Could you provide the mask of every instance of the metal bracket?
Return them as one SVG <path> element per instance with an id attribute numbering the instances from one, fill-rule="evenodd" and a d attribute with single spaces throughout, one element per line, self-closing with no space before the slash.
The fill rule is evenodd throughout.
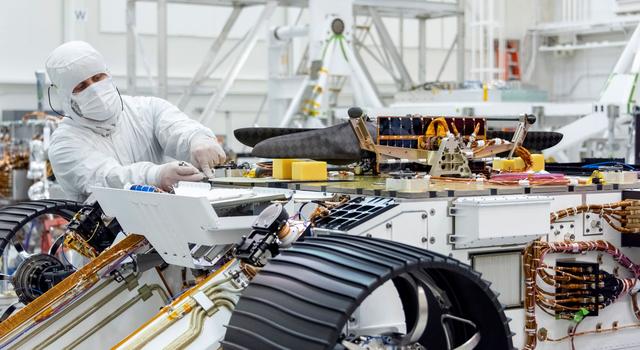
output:
<path id="1" fill-rule="evenodd" d="M 453 175 L 463 177 L 471 177 L 471 171 L 469 167 L 467 158 L 463 153 L 458 142 L 452 137 L 444 137 L 441 142 L 438 150 L 431 163 L 431 168 L 429 174 L 432 176 L 447 176 Z"/>
<path id="2" fill-rule="evenodd" d="M 133 273 L 128 275 L 123 279 L 126 285 L 128 290 L 130 291 L 134 289 L 138 286 L 138 280 L 135 274 Z M 116 280 L 117 282 L 117 278 L 116 276 Z"/>
<path id="3" fill-rule="evenodd" d="M 146 284 L 138 288 L 138 292 L 140 295 L 143 301 L 145 301 L 152 297 L 153 293 L 152 294 L 152 289 Z"/>
<path id="4" fill-rule="evenodd" d="M 208 316 L 210 316 L 214 313 L 216 308 L 214 303 L 201 291 L 198 292 L 191 296 L 197 304 L 201 306 L 204 309 Z"/>
<path id="5" fill-rule="evenodd" d="M 512 158 L 515 151 L 518 147 L 522 145 L 526 137 L 528 130 L 531 125 L 535 123 L 536 119 L 535 115 L 528 115 L 526 114 L 522 116 L 521 115 L 519 124 L 513 136 L 512 141 L 513 145 L 508 155 L 508 159 Z"/>
<path id="6" fill-rule="evenodd" d="M 455 245 L 458 241 L 467 236 L 465 235 L 448 234 L 447 237 L 447 243 L 453 245 Z"/>

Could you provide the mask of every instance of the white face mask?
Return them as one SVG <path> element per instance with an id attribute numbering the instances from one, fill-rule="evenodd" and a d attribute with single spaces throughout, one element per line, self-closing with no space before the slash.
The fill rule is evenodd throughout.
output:
<path id="1" fill-rule="evenodd" d="M 72 95 L 71 100 L 71 107 L 77 115 L 95 122 L 104 122 L 117 116 L 122 111 L 122 102 L 118 92 L 110 77 L 91 85 L 79 93 Z"/>

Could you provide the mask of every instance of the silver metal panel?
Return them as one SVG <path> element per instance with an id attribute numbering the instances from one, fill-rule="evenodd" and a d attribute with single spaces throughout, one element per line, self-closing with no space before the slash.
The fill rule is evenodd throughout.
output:
<path id="1" fill-rule="evenodd" d="M 483 278 L 492 282 L 491 288 L 500 294 L 498 299 L 508 307 L 519 307 L 523 301 L 523 293 L 522 288 L 523 284 L 522 269 L 522 260 L 520 251 L 514 252 L 502 252 L 494 254 L 485 254 L 475 255 L 471 256 L 473 268 L 482 274 Z"/>

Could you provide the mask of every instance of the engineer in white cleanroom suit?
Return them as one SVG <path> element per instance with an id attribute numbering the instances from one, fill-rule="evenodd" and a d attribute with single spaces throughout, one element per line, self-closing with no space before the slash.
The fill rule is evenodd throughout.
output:
<path id="1" fill-rule="evenodd" d="M 225 154 L 211 130 L 191 119 L 166 100 L 154 97 L 130 96 L 121 96 L 112 79 L 102 55 L 86 42 L 72 41 L 57 47 L 46 60 L 46 69 L 52 84 L 49 91 L 56 91 L 66 116 L 52 135 L 48 154 L 56 177 L 69 199 L 82 200 L 87 198 L 93 186 L 122 188 L 128 183 L 153 185 L 169 191 L 177 181 L 198 181 L 213 176 L 212 167 L 225 161 Z"/>

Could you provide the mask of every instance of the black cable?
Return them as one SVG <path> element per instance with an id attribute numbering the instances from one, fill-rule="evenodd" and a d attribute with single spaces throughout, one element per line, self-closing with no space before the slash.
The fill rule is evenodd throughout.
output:
<path id="1" fill-rule="evenodd" d="M 313 200 L 306 202 L 301 205 L 297 213 L 297 214 L 301 219 L 302 217 L 302 211 L 304 207 L 308 204 L 313 203 L 323 207 L 329 209 L 329 207 L 321 201 L 317 200 Z M 302 219 L 305 221 L 307 220 Z"/>
<path id="2" fill-rule="evenodd" d="M 48 102 L 50 107 L 53 112 L 60 116 L 65 117 L 65 115 L 59 112 L 52 107 L 50 94 L 50 90 L 52 86 L 55 86 L 52 84 L 48 87 L 47 91 L 48 97 Z"/>

